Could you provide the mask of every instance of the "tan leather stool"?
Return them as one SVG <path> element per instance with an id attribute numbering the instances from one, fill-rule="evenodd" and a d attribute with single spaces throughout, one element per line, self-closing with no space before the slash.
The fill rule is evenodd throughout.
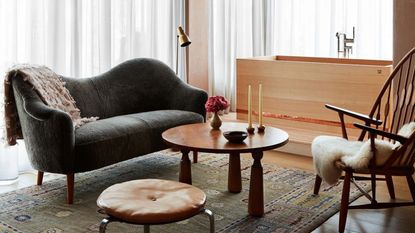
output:
<path id="1" fill-rule="evenodd" d="M 97 206 L 104 210 L 108 217 L 102 220 L 100 226 L 100 233 L 105 232 L 106 226 L 112 221 L 127 222 L 127 223 L 144 225 L 144 233 L 150 232 L 150 225 L 165 224 L 181 221 L 192 217 L 201 213 L 208 215 L 210 222 L 210 232 L 214 233 L 214 218 L 213 213 L 209 210 L 204 208 L 206 200 L 206 196 L 203 191 L 191 185 L 173 181 L 154 179 L 141 179 L 122 183 L 111 186 L 102 192 L 97 201 Z"/>

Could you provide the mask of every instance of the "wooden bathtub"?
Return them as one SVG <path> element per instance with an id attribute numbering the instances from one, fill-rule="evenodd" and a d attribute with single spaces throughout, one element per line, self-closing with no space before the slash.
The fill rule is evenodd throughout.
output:
<path id="1" fill-rule="evenodd" d="M 281 150 L 297 154 L 310 155 L 310 145 L 315 136 L 322 135 L 334 135 L 341 136 L 338 114 L 323 107 L 327 103 L 362 113 L 368 114 L 380 90 L 392 69 L 392 61 L 309 57 L 281 56 L 270 56 L 268 57 L 261 57 L 237 59 L 237 120 L 247 120 L 247 94 L 248 84 L 252 85 L 253 95 L 253 110 L 258 112 L 258 85 L 262 82 L 264 97 L 264 124 L 277 127 L 286 130 L 290 135 L 290 143 Z M 349 127 L 348 131 L 352 139 L 357 136 L 357 130 L 352 127 L 352 123 L 357 120 L 345 117 Z M 256 115 L 252 119 L 257 120 Z"/>

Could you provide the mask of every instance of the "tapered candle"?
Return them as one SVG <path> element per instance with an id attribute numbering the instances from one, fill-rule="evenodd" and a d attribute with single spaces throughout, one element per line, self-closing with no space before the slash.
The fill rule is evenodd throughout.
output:
<path id="1" fill-rule="evenodd" d="M 252 111 L 251 100 L 252 96 L 251 89 L 251 85 L 249 85 L 248 88 L 248 128 L 252 128 Z"/>
<path id="2" fill-rule="evenodd" d="M 262 103 L 263 105 L 262 100 L 262 84 L 259 84 L 259 126 L 262 126 L 263 120 L 263 112 L 262 107 L 263 109 Z"/>

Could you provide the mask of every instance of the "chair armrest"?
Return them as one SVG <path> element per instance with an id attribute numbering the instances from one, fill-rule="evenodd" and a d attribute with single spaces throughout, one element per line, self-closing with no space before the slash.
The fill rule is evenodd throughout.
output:
<path id="1" fill-rule="evenodd" d="M 202 90 L 181 82 L 172 90 L 169 101 L 169 108 L 172 109 L 189 111 L 197 113 L 204 117 L 206 120 L 206 115 L 205 104 L 208 98 L 208 96 L 206 92 Z"/>
<path id="2" fill-rule="evenodd" d="M 387 132 L 377 129 L 361 124 L 357 123 L 354 123 L 354 126 L 365 131 L 369 132 L 369 133 L 381 136 L 386 137 L 393 140 L 400 142 L 402 144 L 404 144 L 408 139 L 408 138 L 395 134 Z"/>
<path id="3" fill-rule="evenodd" d="M 325 104 L 326 108 L 327 108 L 351 117 L 364 121 L 364 122 L 376 125 L 381 125 L 383 122 L 374 118 L 370 118 L 370 117 L 364 114 L 359 113 L 355 112 L 342 108 L 328 104 Z"/>

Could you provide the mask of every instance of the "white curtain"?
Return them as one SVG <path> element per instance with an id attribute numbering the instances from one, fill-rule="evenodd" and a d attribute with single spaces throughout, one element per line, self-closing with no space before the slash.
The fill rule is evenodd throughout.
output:
<path id="1" fill-rule="evenodd" d="M 332 57 L 337 57 L 337 43 L 336 32 L 347 33 L 348 37 L 352 37 L 352 27 L 356 27 L 356 37 L 351 57 L 365 59 L 392 59 L 392 24 L 393 0 L 293 0 L 289 1 L 283 0 L 211 0 L 210 5 L 210 22 L 209 39 L 210 43 L 209 68 L 210 94 L 215 95 L 222 95 L 231 100 L 233 110 L 235 110 L 235 66 L 236 58 L 269 55 L 286 55 Z"/>
<path id="2" fill-rule="evenodd" d="M 158 59 L 164 62 L 174 69 L 176 62 L 176 27 L 184 24 L 184 0 L 67 0 L 63 1 L 51 0 L 0 0 L 0 72 L 2 77 L 13 64 L 20 63 L 30 63 L 46 65 L 61 75 L 78 78 L 92 76 L 106 71 L 112 67 L 128 59 L 139 57 L 150 57 Z M 179 50 L 179 77 L 184 78 L 183 50 Z M 21 165 L 21 169 L 25 169 L 26 165 Z M 18 150 L 23 151 L 20 145 Z M 3 119 L 1 123 L 3 128 Z"/>
<path id="3" fill-rule="evenodd" d="M 1 0 L 0 5 L 0 30 L 2 35 L 0 39 L 0 67 L 2 72 L 15 63 L 27 62 L 47 65 L 59 74 L 76 77 L 82 77 L 94 75 L 103 72 L 128 59 L 139 57 L 151 57 L 159 59 L 174 68 L 175 64 L 176 28 L 184 23 L 183 0 L 68 0 L 64 1 L 48 0 Z"/>

